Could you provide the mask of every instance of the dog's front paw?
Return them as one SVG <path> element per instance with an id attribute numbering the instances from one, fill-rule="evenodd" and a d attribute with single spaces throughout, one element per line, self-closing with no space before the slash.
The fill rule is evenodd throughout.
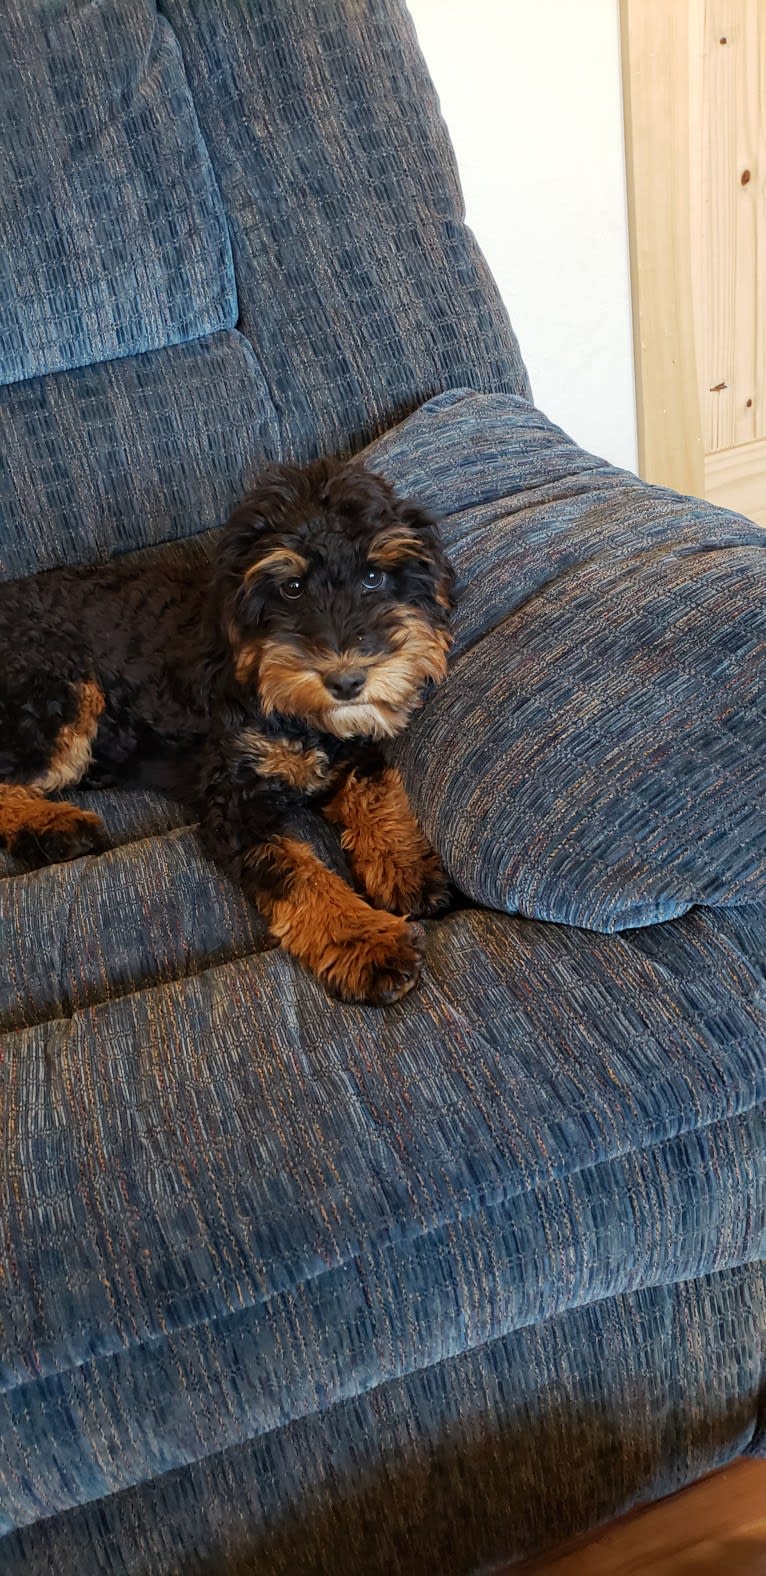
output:
<path id="1" fill-rule="evenodd" d="M 396 1002 L 415 986 L 421 974 L 425 939 L 422 928 L 400 917 L 370 906 L 343 879 L 326 867 L 308 844 L 282 835 L 264 847 L 256 848 L 251 864 L 256 876 L 254 891 L 273 937 L 283 949 L 298 959 L 325 987 L 329 993 L 345 1001 L 383 1006 Z"/>
<path id="2" fill-rule="evenodd" d="M 370 901 L 377 907 L 390 913 L 414 918 L 436 916 L 448 906 L 450 899 L 449 883 L 438 856 L 433 850 L 424 845 L 424 851 L 406 862 L 399 858 L 396 851 L 384 850 L 373 860 L 351 859 L 354 872 Z"/>
<path id="3" fill-rule="evenodd" d="M 329 992 L 344 1001 L 377 1006 L 390 1005 L 402 998 L 417 984 L 422 970 L 425 940 L 422 928 L 394 916 L 381 914 L 369 931 L 330 947 L 320 975 Z"/>
<path id="4" fill-rule="evenodd" d="M 102 820 L 97 814 L 65 804 L 46 804 L 46 816 L 39 814 L 30 816 L 29 823 L 19 828 L 10 844 L 10 851 L 13 857 L 30 869 L 72 860 L 86 855 L 103 851 L 108 845 Z M 36 812 L 43 805 L 33 805 Z"/>
<path id="5" fill-rule="evenodd" d="M 409 902 L 409 906 L 396 910 L 414 917 L 432 917 L 444 912 L 449 905 L 451 896 L 449 881 L 438 856 L 432 848 L 412 873 L 413 879 L 410 886 L 405 885 L 402 895 L 402 899 Z"/>
<path id="6" fill-rule="evenodd" d="M 428 917 L 443 911 L 450 902 L 449 884 L 438 857 L 428 842 L 411 810 L 399 772 L 396 768 L 388 767 L 379 776 L 365 777 L 351 771 L 325 809 L 326 818 L 342 827 L 341 844 L 349 859 L 357 885 L 376 908 L 398 915 Z"/>

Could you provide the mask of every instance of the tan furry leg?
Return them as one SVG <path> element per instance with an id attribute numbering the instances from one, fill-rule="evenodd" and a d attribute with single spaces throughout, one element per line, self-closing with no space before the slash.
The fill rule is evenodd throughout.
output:
<path id="1" fill-rule="evenodd" d="M 438 912 L 448 901 L 448 884 L 438 858 L 421 831 L 410 807 L 400 775 L 396 768 L 389 767 L 377 776 L 367 777 L 352 771 L 325 807 L 326 818 L 342 827 L 341 844 L 349 855 L 355 875 L 375 906 L 395 913 L 425 915 Z"/>
<path id="2" fill-rule="evenodd" d="M 423 940 L 421 931 L 404 920 L 371 907 L 322 862 L 307 843 L 288 837 L 280 837 L 252 851 L 245 863 L 252 876 L 254 895 L 275 939 L 321 981 L 330 992 L 345 1000 L 386 1006 L 402 997 L 415 985 L 421 972 Z"/>
<path id="3" fill-rule="evenodd" d="M 100 687 L 94 681 L 85 681 L 79 686 L 77 714 L 74 721 L 60 728 L 47 768 L 28 784 L 0 783 L 0 838 L 13 856 L 28 864 L 39 865 L 73 858 L 104 847 L 103 824 L 99 816 L 67 803 L 48 800 L 45 795 L 60 788 L 74 786 L 85 774 L 92 758 L 92 748 L 105 699 Z"/>

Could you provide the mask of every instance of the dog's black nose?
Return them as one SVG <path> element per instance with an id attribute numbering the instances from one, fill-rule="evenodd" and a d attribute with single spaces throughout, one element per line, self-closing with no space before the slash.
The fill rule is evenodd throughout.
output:
<path id="1" fill-rule="evenodd" d="M 352 699 L 360 693 L 366 681 L 366 675 L 364 671 L 356 670 L 342 670 L 328 675 L 325 680 L 326 687 L 332 696 L 341 701 L 347 701 Z"/>

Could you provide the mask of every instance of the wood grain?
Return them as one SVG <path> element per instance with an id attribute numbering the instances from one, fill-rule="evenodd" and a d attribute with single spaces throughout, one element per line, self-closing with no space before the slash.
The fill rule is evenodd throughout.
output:
<path id="1" fill-rule="evenodd" d="M 715 452 L 705 456 L 705 496 L 711 501 L 740 512 L 762 526 L 766 526 L 766 438 L 754 442 Z"/>
<path id="2" fill-rule="evenodd" d="M 766 14 L 759 0 L 689 0 L 690 33 L 689 44 L 690 103 L 692 276 L 703 443 L 706 455 L 766 436 L 766 388 L 763 377 L 766 294 L 763 258 L 766 241 L 766 212 L 763 201 L 766 143 L 763 97 L 766 80 Z"/>
<path id="3" fill-rule="evenodd" d="M 690 21 L 687 0 L 620 0 L 628 189 L 640 472 L 645 479 L 702 496 L 704 484 L 703 449 L 699 407 L 691 269 L 692 252 L 689 137 L 690 115 L 689 81 Z"/>
<path id="4" fill-rule="evenodd" d="M 763 0 L 621 0 L 624 90 L 640 469 L 645 479 L 706 497 L 766 525 L 766 465 L 762 465 L 766 432 L 766 4 Z"/>
<path id="5" fill-rule="evenodd" d="M 747 1576 L 766 1576 L 766 1461 L 742 1460 L 677 1494 L 615 1522 L 591 1539 L 540 1562 L 514 1567 L 505 1576 Z"/>

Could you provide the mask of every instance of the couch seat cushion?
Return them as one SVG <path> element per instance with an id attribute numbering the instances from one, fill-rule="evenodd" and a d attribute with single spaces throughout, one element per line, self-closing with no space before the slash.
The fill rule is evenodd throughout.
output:
<path id="1" fill-rule="evenodd" d="M 9 1528 L 148 1478 L 577 1303 L 753 1260 L 763 1251 L 763 1102 L 766 1095 L 766 916 L 755 907 L 698 912 L 656 929 L 606 937 L 492 913 L 464 912 L 430 928 L 427 970 L 420 990 L 386 1014 L 335 1004 L 283 953 L 249 956 L 8 1033 L 2 1038 L 0 1101 L 6 1160 L 1 1174 L 0 1527 Z M 104 923 L 91 904 L 92 929 Z"/>
<path id="2" fill-rule="evenodd" d="M 465 393 L 438 397 L 364 453 L 368 463 L 438 512 L 459 579 L 455 653 L 450 677 L 395 747 L 416 809 L 460 887 L 478 901 L 511 911 L 606 931 L 671 918 L 697 903 L 740 904 L 766 897 L 766 534 L 752 523 L 703 502 L 651 487 L 584 452 L 525 401 Z"/>
<path id="3" fill-rule="evenodd" d="M 645 1288 L 577 1308 L 435 1364 L 132 1488 L 9 1534 L 0 1544 L 3 1576 L 126 1576 L 183 1571 L 184 1576 L 326 1576 L 330 1572 L 362 1573 L 366 1576 L 466 1576 L 466 1572 L 505 1569 L 510 1558 L 523 1559 L 651 1499 L 669 1494 L 743 1454 L 766 1451 L 762 1382 L 763 1331 L 766 1326 L 766 1280 L 762 1265 L 747 1265 L 688 1282 Z"/>
<path id="4" fill-rule="evenodd" d="M 0 933 L 3 939 L 3 968 L 0 974 L 0 1032 L 68 1016 L 88 1006 L 164 981 L 178 979 L 270 946 L 262 919 L 241 893 L 202 853 L 195 829 L 179 805 L 152 791 L 81 791 L 66 796 L 104 819 L 110 847 L 104 853 L 24 873 L 5 850 L 0 850 Z M 333 828 L 323 825 L 310 832 L 315 848 L 341 870 L 346 865 Z"/>
<path id="5" fill-rule="evenodd" d="M 237 305 L 227 228 L 216 184 L 191 101 L 176 40 L 151 0 L 11 0 L 3 6 L 0 37 L 0 383 L 166 346 L 236 324 Z"/>
<path id="6" fill-rule="evenodd" d="M 113 999 L 133 989 L 193 973 L 216 962 L 247 954 L 265 943 L 264 925 L 238 889 L 225 880 L 202 855 L 194 829 L 179 826 L 160 835 L 128 838 L 99 857 L 90 857 L 23 874 L 4 856 L 0 886 L 0 933 L 3 937 L 3 968 L 0 977 L 0 1030 L 21 1027 L 66 1015 L 107 997 Z M 93 795 L 89 806 L 102 812 L 104 795 Z"/>

